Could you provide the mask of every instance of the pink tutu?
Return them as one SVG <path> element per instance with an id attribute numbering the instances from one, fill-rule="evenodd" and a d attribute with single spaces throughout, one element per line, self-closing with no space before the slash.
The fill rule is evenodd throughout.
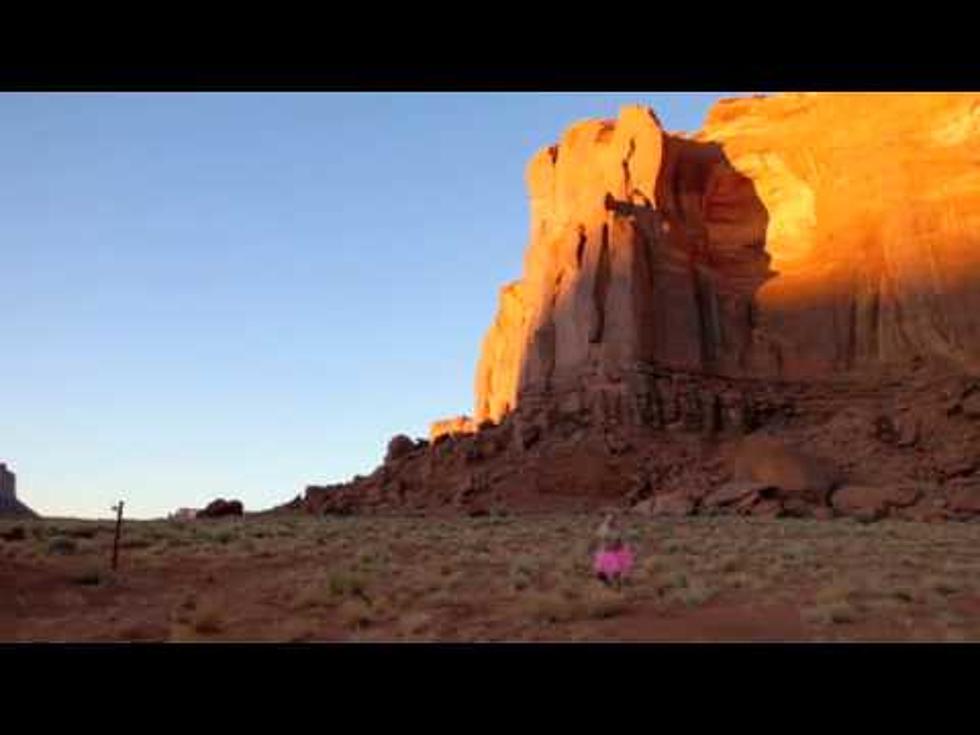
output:
<path id="1" fill-rule="evenodd" d="M 596 574 L 609 578 L 619 577 L 626 574 L 631 569 L 634 559 L 632 550 L 625 546 L 616 551 L 607 550 L 597 552 L 594 558 L 594 569 Z"/>

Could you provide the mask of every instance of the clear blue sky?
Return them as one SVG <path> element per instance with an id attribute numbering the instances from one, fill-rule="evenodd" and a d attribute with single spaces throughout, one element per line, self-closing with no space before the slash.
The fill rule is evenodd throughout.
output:
<path id="1" fill-rule="evenodd" d="M 669 130 L 696 130 L 717 94 L 585 94 L 0 94 L 0 250 L 4 270 L 0 290 L 0 457 L 18 473 L 18 496 L 42 514 L 103 518 L 121 497 L 134 517 L 160 517 L 180 506 L 200 506 L 217 496 L 240 498 L 250 510 L 264 509 L 294 497 L 306 484 L 341 481 L 373 470 L 396 432 L 425 437 L 430 419 L 471 411 L 474 370 L 481 339 L 493 316 L 500 285 L 519 276 L 529 225 L 523 173 L 528 159 L 577 119 L 615 116 L 621 103 L 649 103 Z"/>

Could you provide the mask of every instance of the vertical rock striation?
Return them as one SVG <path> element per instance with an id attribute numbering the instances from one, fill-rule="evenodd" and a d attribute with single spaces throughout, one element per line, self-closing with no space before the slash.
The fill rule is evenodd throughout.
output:
<path id="1" fill-rule="evenodd" d="M 475 422 L 498 421 L 521 401 L 575 395 L 587 406 L 617 385 L 627 403 L 657 391 L 655 373 L 661 370 L 757 379 L 804 379 L 869 368 L 918 355 L 975 368 L 980 356 L 980 113 L 980 95 L 791 94 L 720 102 L 710 113 L 703 131 L 691 137 L 666 133 L 650 109 L 626 106 L 616 121 L 587 121 L 571 126 L 558 143 L 539 152 L 529 164 L 526 177 L 531 200 L 531 232 L 522 279 L 503 288 L 498 314 L 484 341 L 476 379 Z"/>

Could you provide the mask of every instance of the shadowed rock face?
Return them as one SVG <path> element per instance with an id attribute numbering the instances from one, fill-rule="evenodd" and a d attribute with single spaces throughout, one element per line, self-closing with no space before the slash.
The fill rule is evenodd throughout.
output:
<path id="1" fill-rule="evenodd" d="M 633 381 L 640 392 L 652 390 L 642 376 L 652 368 L 746 378 L 807 379 L 922 356 L 974 367 L 980 360 L 980 182 L 980 95 L 877 95 L 804 94 L 726 101 L 714 107 L 702 132 L 690 139 L 665 133 L 651 110 L 625 107 L 616 121 L 588 121 L 571 126 L 558 144 L 538 152 L 527 169 L 532 221 L 523 278 L 503 289 L 498 314 L 485 339 L 477 371 L 475 421 L 498 420 L 528 397 L 593 402 L 604 385 Z"/>

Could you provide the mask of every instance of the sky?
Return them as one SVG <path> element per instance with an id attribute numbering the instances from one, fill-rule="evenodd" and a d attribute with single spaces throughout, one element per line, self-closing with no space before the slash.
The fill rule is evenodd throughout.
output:
<path id="1" fill-rule="evenodd" d="M 374 94 L 132 94 L 0 94 L 0 459 L 17 473 L 18 497 L 44 516 L 109 518 L 111 505 L 122 498 L 130 518 L 162 517 L 179 507 L 201 507 L 216 497 L 241 499 L 247 510 L 264 510 L 293 498 L 309 484 L 340 482 L 375 469 L 392 435 L 427 436 L 430 420 L 472 412 L 474 375 L 481 341 L 494 316 L 499 286 L 519 277 L 530 224 L 523 170 L 532 155 L 581 118 L 614 118 L 622 104 L 649 104 L 670 131 L 696 131 L 713 101 L 732 94 L 637 93 L 607 94 Z"/>

